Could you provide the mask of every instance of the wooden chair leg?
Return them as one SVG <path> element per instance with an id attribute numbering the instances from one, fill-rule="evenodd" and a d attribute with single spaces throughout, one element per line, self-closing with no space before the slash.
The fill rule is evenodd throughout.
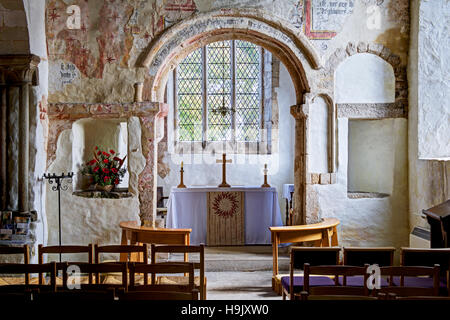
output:
<path id="1" fill-rule="evenodd" d="M 338 246 L 338 237 L 337 230 L 336 226 L 334 227 L 333 228 L 333 233 L 331 241 L 331 245 L 334 246 Z"/>

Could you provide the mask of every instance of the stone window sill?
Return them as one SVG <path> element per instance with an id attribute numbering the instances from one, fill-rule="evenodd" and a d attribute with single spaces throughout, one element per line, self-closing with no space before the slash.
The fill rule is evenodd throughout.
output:
<path id="1" fill-rule="evenodd" d="M 370 199 L 385 198 L 390 196 L 389 194 L 374 192 L 363 192 L 353 191 L 349 191 L 347 194 L 348 198 L 351 199 Z"/>
<path id="2" fill-rule="evenodd" d="M 125 188 L 124 190 L 120 190 L 109 192 L 93 190 L 83 191 L 77 191 L 73 192 L 73 195 L 80 197 L 89 198 L 96 198 L 113 199 L 117 199 L 130 198 L 134 195 L 127 190 Z"/>

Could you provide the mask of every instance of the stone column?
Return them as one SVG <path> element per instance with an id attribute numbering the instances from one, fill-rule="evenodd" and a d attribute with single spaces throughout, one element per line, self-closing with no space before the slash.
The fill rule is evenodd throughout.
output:
<path id="1" fill-rule="evenodd" d="M 29 83 L 25 82 L 19 89 L 19 155 L 18 159 L 19 163 L 18 170 L 18 210 L 21 212 L 28 212 L 29 210 L 28 196 L 29 186 L 28 176 L 29 172 Z"/>
<path id="2" fill-rule="evenodd" d="M 2 146 L 0 150 L 2 155 L 0 164 L 1 168 L 2 189 L 1 193 L 2 197 L 2 207 L 8 206 L 8 201 L 7 197 L 4 193 L 11 189 L 11 186 L 16 182 L 7 177 L 8 173 L 7 168 L 8 163 L 6 157 L 10 146 L 2 142 L 8 141 L 7 121 L 8 115 L 8 110 L 12 109 L 11 102 L 7 95 L 12 88 L 19 88 L 18 118 L 19 124 L 18 169 L 18 195 L 18 208 L 7 208 L 24 212 L 29 212 L 29 129 L 29 95 L 30 85 L 37 85 L 37 67 L 41 59 L 34 55 L 2 55 L 0 58 L 0 83 L 2 88 L 1 115 L 1 138 Z"/>
<path id="3" fill-rule="evenodd" d="M 8 124 L 7 117 L 8 94 L 8 90 L 3 81 L 0 84 L 1 95 L 0 110 L 0 183 L 0 210 L 7 210 L 8 195 L 7 168 L 7 149 L 7 128 Z"/>
<path id="4" fill-rule="evenodd" d="M 308 118 L 307 105 L 295 105 L 291 107 L 291 113 L 295 120 L 295 142 L 294 165 L 294 182 L 295 188 L 293 197 L 294 201 L 293 224 L 299 225 L 306 224 L 306 203 L 307 163 L 307 132 Z"/>

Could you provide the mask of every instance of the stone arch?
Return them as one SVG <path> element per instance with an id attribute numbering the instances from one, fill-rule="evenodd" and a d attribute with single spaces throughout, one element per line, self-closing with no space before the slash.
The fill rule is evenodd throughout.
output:
<path id="1" fill-rule="evenodd" d="M 301 223 L 306 223 L 306 178 L 307 172 L 306 159 L 306 140 L 307 116 L 302 116 L 301 110 L 311 90 L 309 82 L 313 79 L 315 71 L 323 67 L 320 55 L 300 30 L 293 29 L 289 23 L 262 10 L 252 9 L 224 9 L 212 12 L 197 14 L 174 25 L 163 32 L 141 55 L 137 61 L 136 67 L 144 70 L 146 76 L 144 84 L 137 84 L 136 101 L 145 100 L 155 102 L 163 102 L 165 88 L 170 71 L 174 69 L 179 62 L 194 50 L 215 41 L 235 39 L 240 39 L 252 42 L 265 48 L 277 57 L 287 68 L 293 81 L 296 97 L 296 105 L 291 110 L 291 114 L 296 118 L 295 159 L 296 208 L 294 208 L 295 220 Z M 163 109 L 155 116 L 154 135 L 154 150 L 157 150 L 157 144 L 164 135 L 163 118 L 167 115 L 168 109 L 166 104 L 162 103 Z M 155 151 L 155 165 L 154 172 L 157 172 L 156 165 L 157 156 Z"/>
<path id="2" fill-rule="evenodd" d="M 311 90 L 307 80 L 312 69 L 320 69 L 322 65 L 319 55 L 305 36 L 299 31 L 293 29 L 278 18 L 260 10 L 248 9 L 244 10 L 224 9 L 217 11 L 195 15 L 190 18 L 182 21 L 164 31 L 162 35 L 151 44 L 138 60 L 137 66 L 148 70 L 147 78 L 144 85 L 144 100 L 162 101 L 169 72 L 185 57 L 192 51 L 209 43 L 220 40 L 239 39 L 252 42 L 266 48 L 279 58 L 286 66 L 289 71 L 295 86 L 297 103 L 301 104 L 303 100 L 303 94 Z"/>

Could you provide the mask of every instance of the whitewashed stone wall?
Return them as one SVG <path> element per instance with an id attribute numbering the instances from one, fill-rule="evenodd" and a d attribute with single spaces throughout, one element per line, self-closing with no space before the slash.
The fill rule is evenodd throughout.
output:
<path id="1" fill-rule="evenodd" d="M 436 66 L 436 59 L 448 60 L 449 52 L 445 50 L 431 58 L 429 49 L 440 49 L 440 44 L 434 42 L 439 38 L 441 42 L 447 36 L 446 27 L 442 25 L 446 18 L 444 8 L 449 2 L 444 0 L 428 1 L 416 1 L 411 1 L 411 32 L 408 71 L 409 76 L 408 80 L 410 89 L 409 98 L 408 138 L 409 142 L 409 211 L 410 229 L 419 226 L 429 228 L 428 223 L 422 217 L 422 210 L 438 204 L 450 198 L 450 161 L 420 160 L 421 148 L 426 146 L 420 144 L 427 142 L 431 144 L 429 151 L 446 151 L 447 157 L 450 151 L 448 145 L 445 149 L 445 142 L 449 142 L 448 124 L 445 120 L 449 113 L 448 101 L 448 87 L 446 92 L 437 90 L 438 86 L 445 89 L 446 80 L 448 85 L 448 67 L 443 64 Z M 440 138 L 442 130 L 447 131 L 447 138 L 443 137 L 439 143 L 431 139 L 434 128 L 437 132 L 435 139 Z M 435 127 L 439 124 L 434 117 L 435 112 L 442 116 L 442 126 Z M 430 117 L 430 126 L 422 122 L 423 116 Z M 431 64 L 429 69 L 425 63 L 428 59 Z M 423 79 L 426 74 L 430 75 L 431 79 Z M 433 158 L 431 153 L 423 157 Z M 424 134 L 427 140 L 418 137 Z M 436 95 L 430 95 L 433 91 Z"/>
<path id="2" fill-rule="evenodd" d="M 442 160 L 450 161 L 450 54 L 449 50 L 450 46 L 449 28 L 450 22 L 450 2 L 445 0 L 435 0 L 433 1 L 421 1 L 419 11 L 418 48 L 418 153 L 419 159 Z"/>
<path id="3" fill-rule="evenodd" d="M 39 85 L 32 88 L 30 92 L 31 101 L 30 106 L 30 173 L 29 177 L 30 189 L 29 199 L 30 203 L 30 209 L 36 210 L 38 214 L 38 219 L 34 225 L 35 229 L 32 231 L 35 242 L 31 250 L 31 262 L 37 263 L 37 244 L 46 243 L 47 237 L 46 211 L 45 204 L 46 191 L 42 177 L 46 168 L 46 159 L 47 155 L 46 144 L 46 139 L 48 135 L 48 121 L 44 112 L 47 104 L 48 88 L 48 63 L 45 30 L 45 0 L 23 0 L 27 20 L 29 36 L 30 53 L 39 56 L 41 60 L 38 66 L 39 80 Z"/>
<path id="4" fill-rule="evenodd" d="M 336 103 L 391 103 L 395 101 L 395 77 L 393 69 L 391 65 L 381 58 L 373 54 L 367 53 L 360 53 L 350 57 L 340 64 L 335 75 L 335 97 Z"/>

